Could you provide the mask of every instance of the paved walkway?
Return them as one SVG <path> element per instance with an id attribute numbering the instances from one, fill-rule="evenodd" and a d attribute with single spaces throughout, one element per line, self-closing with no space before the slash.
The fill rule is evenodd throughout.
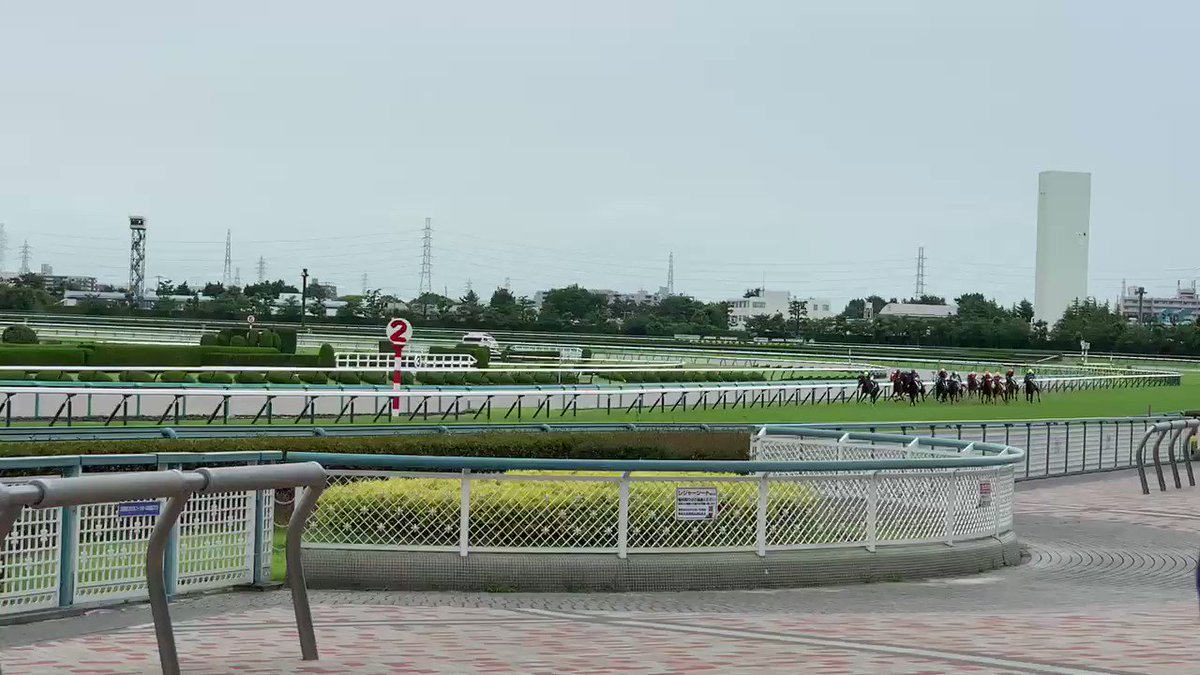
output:
<path id="1" fill-rule="evenodd" d="M 287 595 L 279 592 L 223 594 L 182 599 L 172 607 L 184 673 L 819 673 L 1046 673 L 1200 673 L 1200 642 L 1195 629 L 1200 617 L 1192 579 L 1200 522 L 1198 489 L 1140 495 L 1134 474 L 1120 473 L 1091 478 L 1027 483 L 1018 494 L 1018 532 L 1028 548 L 1029 561 L 1020 567 L 959 579 L 779 591 L 654 594 L 466 594 L 317 592 L 312 595 L 321 660 L 301 663 Z M 0 628 L 3 673 L 157 673 L 157 653 L 146 607 L 133 606 L 57 621 Z"/>

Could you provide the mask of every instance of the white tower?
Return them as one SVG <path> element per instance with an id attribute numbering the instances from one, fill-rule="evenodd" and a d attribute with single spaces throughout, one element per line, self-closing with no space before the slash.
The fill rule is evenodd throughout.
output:
<path id="1" fill-rule="evenodd" d="M 1090 173 L 1047 171 L 1039 174 L 1039 188 L 1034 306 L 1036 319 L 1053 326 L 1074 302 L 1088 297 L 1087 289 L 1090 221 Z"/>

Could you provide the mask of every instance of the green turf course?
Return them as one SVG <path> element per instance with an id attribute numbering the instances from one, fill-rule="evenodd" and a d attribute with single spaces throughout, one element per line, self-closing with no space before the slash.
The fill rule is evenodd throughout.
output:
<path id="1" fill-rule="evenodd" d="M 1023 399 L 1007 405 L 966 402 L 954 405 L 936 403 L 932 397 L 916 406 L 882 399 L 874 405 L 867 403 L 842 403 L 781 407 L 649 412 L 607 415 L 597 411 L 581 410 L 577 416 L 557 417 L 557 410 L 548 422 L 592 422 L 771 423 L 823 423 L 846 422 L 999 420 L 1138 416 L 1200 409 L 1200 373 L 1184 374 L 1181 387 L 1167 387 L 1109 389 L 1043 394 L 1041 403 L 1026 404 Z"/>

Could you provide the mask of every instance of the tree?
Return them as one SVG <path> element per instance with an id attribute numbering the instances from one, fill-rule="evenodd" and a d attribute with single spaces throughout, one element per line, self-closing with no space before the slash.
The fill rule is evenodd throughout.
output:
<path id="1" fill-rule="evenodd" d="M 498 286 L 492 294 L 489 303 L 489 307 L 495 310 L 506 310 L 515 307 L 517 303 L 516 297 L 508 289 Z"/>
<path id="2" fill-rule="evenodd" d="M 748 317 L 745 321 L 745 330 L 750 334 L 761 337 L 785 337 L 787 332 L 787 324 L 782 314 L 777 312 L 772 315 L 761 314 Z"/>
<path id="3" fill-rule="evenodd" d="M 243 293 L 249 296 L 258 297 L 264 297 L 274 299 L 285 293 L 297 293 L 301 292 L 295 286 L 288 284 L 282 280 L 266 281 L 259 283 L 246 285 L 243 289 Z"/>
<path id="4" fill-rule="evenodd" d="M 478 294 L 473 290 L 468 290 L 466 294 L 460 298 L 458 305 L 455 309 L 455 313 L 464 321 L 474 326 L 478 324 L 483 314 L 483 307 L 480 302 Z"/>
<path id="5" fill-rule="evenodd" d="M 1026 299 L 1022 299 L 1012 311 L 1017 316 L 1026 322 L 1031 322 L 1033 319 L 1035 314 L 1034 307 L 1031 302 Z"/>
<path id="6" fill-rule="evenodd" d="M 796 337 L 800 337 L 803 321 L 807 316 L 807 301 L 795 300 L 790 300 L 788 304 L 789 323 L 789 327 L 792 333 Z"/>
<path id="7" fill-rule="evenodd" d="M 762 295 L 764 290 L 762 287 L 752 288 L 746 290 L 743 295 L 743 299 L 746 299 L 756 297 L 762 297 Z"/>
<path id="8" fill-rule="evenodd" d="M 541 313 L 543 318 L 555 319 L 570 324 L 601 324 L 607 320 L 607 299 L 604 295 L 592 292 L 577 285 L 572 285 L 564 288 L 550 289 L 543 298 Z"/>
<path id="9" fill-rule="evenodd" d="M 935 305 L 946 305 L 945 298 L 934 295 L 924 294 L 919 297 L 911 298 L 906 301 L 910 304 Z"/>
<path id="10" fill-rule="evenodd" d="M 216 297 L 222 295 L 226 290 L 223 284 L 218 282 L 207 282 L 201 291 L 201 294 L 207 297 Z"/>
<path id="11" fill-rule="evenodd" d="M 280 318 L 286 321 L 296 321 L 300 319 L 301 315 L 301 309 L 298 301 L 293 297 L 288 297 L 283 303 L 280 309 L 279 314 Z"/>
<path id="12" fill-rule="evenodd" d="M 866 302 L 864 299 L 858 298 L 849 301 L 839 316 L 846 318 L 857 319 L 864 318 Z"/>
<path id="13" fill-rule="evenodd" d="M 993 300 L 986 298 L 982 293 L 966 293 L 955 299 L 959 316 L 965 319 L 984 319 L 988 320 L 1008 318 L 1013 315 Z"/>

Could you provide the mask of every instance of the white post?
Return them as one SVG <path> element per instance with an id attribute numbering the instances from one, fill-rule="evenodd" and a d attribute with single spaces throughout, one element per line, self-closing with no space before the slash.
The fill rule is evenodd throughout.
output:
<path id="1" fill-rule="evenodd" d="M 877 543 L 877 523 L 878 503 L 879 477 L 877 471 L 873 471 L 869 473 L 866 512 L 866 528 L 867 550 L 870 552 L 875 552 Z"/>
<path id="2" fill-rule="evenodd" d="M 756 533 L 757 555 L 763 558 L 766 554 L 766 534 L 769 494 L 769 484 L 768 479 L 769 473 L 765 472 L 760 475 L 760 479 L 758 485 L 758 498 L 756 520 Z"/>
<path id="3" fill-rule="evenodd" d="M 628 471 L 622 473 L 619 485 L 618 541 L 618 558 L 623 559 L 627 558 L 629 512 L 630 472 Z"/>
<path id="4" fill-rule="evenodd" d="M 469 540 L 470 516 L 470 504 L 471 486 L 470 471 L 463 468 L 460 486 L 460 519 L 459 556 L 464 557 L 468 556 Z"/>
<path id="5" fill-rule="evenodd" d="M 956 503 L 957 471 L 953 470 L 947 473 L 948 478 L 945 505 L 945 543 L 950 546 L 954 546 L 954 529 L 956 517 Z"/>
<path id="6" fill-rule="evenodd" d="M 993 472 L 991 493 L 994 525 L 994 537 L 999 538 L 1001 531 L 1001 522 L 1000 517 L 1001 511 L 999 502 L 996 498 L 999 492 L 998 488 L 998 484 L 1001 478 L 1001 474 L 1005 469 L 997 469 Z"/>

